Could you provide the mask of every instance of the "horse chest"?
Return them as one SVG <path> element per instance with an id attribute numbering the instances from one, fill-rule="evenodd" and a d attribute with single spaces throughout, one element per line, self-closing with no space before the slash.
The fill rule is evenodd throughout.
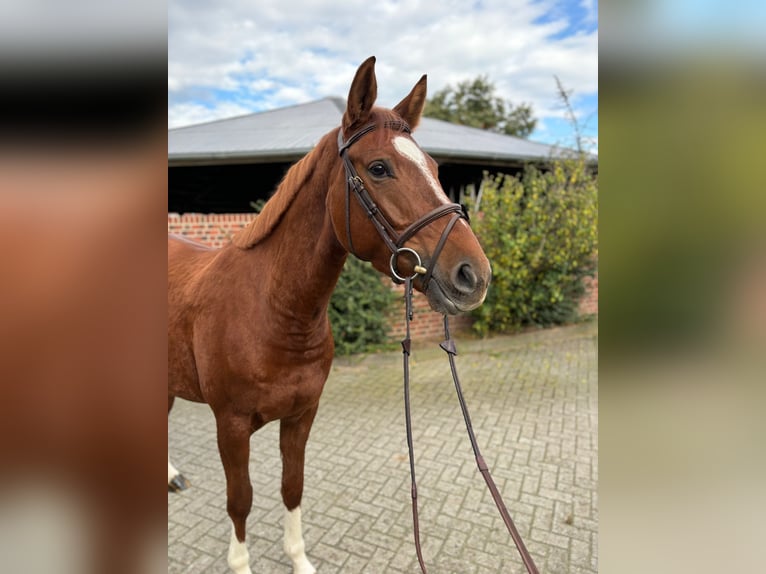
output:
<path id="1" fill-rule="evenodd" d="M 229 381 L 227 397 L 231 402 L 236 402 L 236 406 L 239 410 L 257 413 L 264 422 L 294 416 L 317 404 L 329 372 L 330 361 L 316 361 L 302 364 L 296 363 L 275 365 L 271 361 L 248 373 L 241 373 Z"/>

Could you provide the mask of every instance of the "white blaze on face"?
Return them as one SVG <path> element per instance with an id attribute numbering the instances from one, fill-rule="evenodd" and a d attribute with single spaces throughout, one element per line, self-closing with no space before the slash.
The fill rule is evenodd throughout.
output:
<path id="1" fill-rule="evenodd" d="M 449 200 L 436 179 L 430 171 L 425 153 L 409 138 L 402 136 L 396 136 L 392 142 L 396 150 L 402 155 L 416 164 L 436 194 L 448 203 Z"/>

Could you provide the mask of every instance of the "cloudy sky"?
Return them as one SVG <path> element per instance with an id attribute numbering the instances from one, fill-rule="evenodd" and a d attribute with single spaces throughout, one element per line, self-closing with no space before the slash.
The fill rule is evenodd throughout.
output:
<path id="1" fill-rule="evenodd" d="M 370 55 L 377 56 L 378 104 L 391 108 L 407 93 L 422 74 L 428 73 L 429 93 L 484 74 L 496 85 L 497 95 L 513 103 L 530 103 L 539 122 L 530 139 L 558 145 L 574 146 L 573 132 L 557 96 L 554 74 L 573 92 L 573 104 L 591 149 L 597 152 L 598 110 L 597 63 L 598 25 L 598 0 L 341 0 L 335 2 L 313 0 L 170 0 L 168 10 L 168 106 L 169 128 L 312 101 L 327 96 L 346 96 L 357 66 Z"/>

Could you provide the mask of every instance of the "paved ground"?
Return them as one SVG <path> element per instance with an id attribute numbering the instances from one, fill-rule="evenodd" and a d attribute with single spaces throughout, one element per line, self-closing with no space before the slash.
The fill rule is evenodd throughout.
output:
<path id="1" fill-rule="evenodd" d="M 486 340 L 458 339 L 458 368 L 479 445 L 511 514 L 541 572 L 548 574 L 593 573 L 598 571 L 597 442 L 597 324 L 588 324 Z M 326 386 L 308 446 L 303 514 L 307 553 L 320 573 L 419 573 L 412 540 L 409 479 L 401 386 L 401 352 L 337 360 Z M 446 355 L 433 343 L 414 346 L 412 365 L 412 410 L 424 557 L 430 572 L 438 574 L 523 573 L 525 569 L 476 468 L 452 384 Z M 225 572 L 230 523 L 225 510 L 225 480 L 216 449 L 213 417 L 207 406 L 177 400 L 169 422 L 169 449 L 174 463 L 194 484 L 182 494 L 168 494 L 168 573 Z M 251 471 L 255 496 L 248 524 L 248 542 L 254 574 L 290 574 L 290 564 L 281 549 L 283 511 L 279 495 L 280 467 L 277 424 L 260 429 L 252 438 Z"/>

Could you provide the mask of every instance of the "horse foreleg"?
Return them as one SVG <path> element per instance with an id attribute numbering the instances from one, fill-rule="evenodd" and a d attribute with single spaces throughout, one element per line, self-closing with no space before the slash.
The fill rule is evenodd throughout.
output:
<path id="1" fill-rule="evenodd" d="M 186 489 L 189 487 L 189 483 L 185 477 L 173 466 L 168 455 L 168 492 L 178 492 Z M 169 395 L 168 398 L 168 417 L 173 405 L 174 397 Z"/>
<path id="2" fill-rule="evenodd" d="M 172 464 L 168 457 L 168 492 L 178 492 L 187 489 L 189 486 L 189 482 Z"/>
<path id="3" fill-rule="evenodd" d="M 317 409 L 314 407 L 297 418 L 280 420 L 280 447 L 283 463 L 282 484 L 281 493 L 286 508 L 284 526 L 284 551 L 292 561 L 294 574 L 314 574 L 316 571 L 306 556 L 304 539 L 302 535 L 301 512 L 300 505 L 303 491 L 305 447 Z"/>
<path id="4" fill-rule="evenodd" d="M 233 524 L 227 560 L 230 567 L 236 574 L 252 574 L 249 565 L 249 555 L 245 542 L 246 520 L 252 506 L 252 487 L 249 475 L 249 443 L 251 430 L 249 417 L 217 417 L 217 434 L 219 450 L 225 473 L 227 485 L 227 510 Z"/>

